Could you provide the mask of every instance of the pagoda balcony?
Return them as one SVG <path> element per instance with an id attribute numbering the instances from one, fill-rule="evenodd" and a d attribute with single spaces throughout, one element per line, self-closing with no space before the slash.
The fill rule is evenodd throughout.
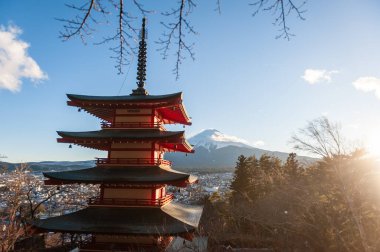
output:
<path id="1" fill-rule="evenodd" d="M 126 128 L 131 129 L 135 128 L 140 129 L 147 128 L 152 129 L 158 129 L 165 130 L 164 125 L 163 127 L 162 123 L 154 122 L 155 123 L 147 122 L 118 122 L 114 123 L 106 122 L 102 122 L 101 125 L 102 129 L 121 129 Z"/>
<path id="2" fill-rule="evenodd" d="M 88 201 L 88 205 L 117 206 L 155 206 L 159 207 L 164 205 L 170 202 L 174 198 L 173 194 L 167 194 L 166 196 L 158 199 L 126 199 L 106 198 L 94 197 L 89 199 Z"/>
<path id="3" fill-rule="evenodd" d="M 170 161 L 158 158 L 153 159 L 151 158 L 96 158 L 96 164 L 99 165 L 140 165 L 138 166 L 149 165 L 155 166 L 164 165 L 170 166 L 173 164 Z"/>

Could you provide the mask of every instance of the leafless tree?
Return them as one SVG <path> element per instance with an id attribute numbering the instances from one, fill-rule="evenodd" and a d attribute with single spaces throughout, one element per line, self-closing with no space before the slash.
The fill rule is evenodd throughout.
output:
<path id="1" fill-rule="evenodd" d="M 0 237 L 1 251 L 11 251 L 17 241 L 31 234 L 30 222 L 39 217 L 43 214 L 47 216 L 54 214 L 58 214 L 64 211 L 74 211 L 86 206 L 87 199 L 98 194 L 98 186 L 75 185 L 70 186 L 44 186 L 43 180 L 33 174 L 27 165 L 23 164 L 12 171 L 2 171 L 0 178 Z"/>
<path id="2" fill-rule="evenodd" d="M 341 129 L 337 123 L 332 123 L 325 117 L 321 117 L 309 122 L 305 128 L 299 130 L 299 134 L 292 137 L 292 142 L 295 143 L 294 149 L 307 151 L 311 153 L 316 154 L 322 157 L 326 167 L 331 170 L 336 181 L 337 187 L 343 198 L 353 220 L 359 234 L 363 249 L 367 252 L 374 251 L 372 246 L 370 246 L 367 239 L 368 235 L 363 221 L 361 204 L 356 200 L 361 193 L 362 184 L 366 177 L 376 175 L 373 171 L 365 171 L 357 164 L 361 157 L 364 150 L 358 149 L 349 149 L 348 146 L 341 133 Z"/>
<path id="3" fill-rule="evenodd" d="M 94 44 L 112 44 L 110 49 L 116 62 L 117 73 L 122 75 L 124 66 L 130 64 L 131 55 L 136 53 L 133 41 L 136 40 L 138 28 L 132 22 L 139 13 L 144 16 L 154 12 L 137 0 L 123 1 L 125 0 L 86 0 L 82 5 L 66 4 L 66 6 L 78 13 L 72 18 L 59 18 L 58 20 L 64 23 L 62 30 L 59 37 L 65 41 L 77 36 L 86 44 L 86 37 L 93 35 L 96 26 L 101 23 L 101 19 L 108 23 L 108 17 L 113 13 L 109 9 L 116 10 L 116 31 L 110 36 L 104 38 Z M 161 22 L 164 28 L 164 31 L 158 40 L 159 48 L 164 59 L 167 59 L 170 51 L 174 48 L 175 62 L 173 72 L 178 80 L 179 77 L 180 65 L 187 56 L 194 60 L 194 43 L 188 39 L 193 35 L 198 34 L 190 22 L 190 15 L 196 7 L 196 0 L 175 0 L 170 10 L 161 13 L 165 20 Z M 279 33 L 275 38 L 284 38 L 289 40 L 293 35 L 290 30 L 287 20 L 288 16 L 294 13 L 299 19 L 304 20 L 304 6 L 307 0 L 256 0 L 248 4 L 254 7 L 253 16 L 257 15 L 261 11 L 268 12 L 272 12 L 275 17 L 274 24 L 280 27 Z M 221 0 L 216 0 L 216 11 L 221 13 Z M 134 11 L 137 15 L 131 15 Z"/>
<path id="4" fill-rule="evenodd" d="M 11 250 L 16 242 L 20 237 L 24 235 L 24 229 L 21 228 L 21 221 L 19 217 L 20 210 L 22 203 L 22 199 L 25 192 L 24 190 L 24 186 L 27 181 L 25 176 L 23 174 L 23 167 L 14 172 L 14 176 L 13 179 L 7 179 L 7 183 L 2 185 L 2 189 L 0 201 L 2 205 L 1 214 L 0 212 L 1 219 L 0 238 L 2 251 L 7 251 Z"/>
<path id="5" fill-rule="evenodd" d="M 338 123 L 333 123 L 329 121 L 327 117 L 320 117 L 309 122 L 305 128 L 299 129 L 298 134 L 292 135 L 291 143 L 294 143 L 294 149 L 299 150 L 306 151 L 310 153 L 315 154 L 323 158 L 333 158 L 334 156 L 338 156 L 350 154 L 350 150 L 346 141 L 341 134 L 341 128 Z"/>

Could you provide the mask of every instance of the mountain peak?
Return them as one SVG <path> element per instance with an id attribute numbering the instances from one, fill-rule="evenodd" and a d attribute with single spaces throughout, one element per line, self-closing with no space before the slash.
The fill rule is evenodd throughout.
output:
<path id="1" fill-rule="evenodd" d="M 218 135 L 222 134 L 221 132 L 216 129 L 211 129 L 211 128 L 209 129 L 205 129 L 200 131 L 200 132 L 193 136 L 193 137 L 198 136 L 202 136 L 206 137 L 208 136 L 210 137 L 214 135 Z"/>
<path id="2" fill-rule="evenodd" d="M 207 149 L 216 149 L 228 146 L 233 146 L 249 148 L 253 148 L 246 140 L 238 138 L 238 137 L 224 134 L 218 130 L 216 129 L 205 129 L 200 132 L 189 139 L 189 142 L 195 146 L 195 147 L 199 147 L 201 146 L 206 148 Z"/>

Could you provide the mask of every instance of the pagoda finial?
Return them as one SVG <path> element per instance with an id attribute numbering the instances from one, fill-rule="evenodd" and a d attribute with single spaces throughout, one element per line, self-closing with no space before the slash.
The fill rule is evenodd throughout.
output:
<path id="1" fill-rule="evenodd" d="M 146 39 L 146 32 L 145 27 L 146 19 L 147 18 L 143 17 L 142 22 L 142 27 L 140 33 L 141 39 L 140 37 L 139 48 L 138 57 L 137 78 L 137 84 L 138 88 L 133 90 L 131 95 L 148 95 L 148 93 L 145 89 L 144 87 L 146 78 L 146 47 L 147 47 L 145 39 Z"/>

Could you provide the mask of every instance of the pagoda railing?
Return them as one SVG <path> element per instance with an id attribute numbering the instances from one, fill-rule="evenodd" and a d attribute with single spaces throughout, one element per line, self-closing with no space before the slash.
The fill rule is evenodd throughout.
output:
<path id="1" fill-rule="evenodd" d="M 113 123 L 107 122 L 103 122 L 102 121 L 101 126 L 104 129 L 113 128 L 117 129 L 115 128 L 159 128 L 164 129 L 162 123 L 154 122 L 155 123 L 147 122 L 117 122 Z"/>
<path id="2" fill-rule="evenodd" d="M 89 199 L 88 202 L 89 205 L 107 205 L 128 206 L 160 206 L 164 205 L 168 203 L 174 198 L 173 194 L 167 194 L 165 197 L 157 199 L 128 199 L 104 198 L 102 199 L 98 197 L 94 197 Z"/>
<path id="3" fill-rule="evenodd" d="M 171 166 L 172 164 L 170 161 L 158 158 L 153 159 L 151 158 L 96 158 L 96 164 L 99 165 L 121 164 L 134 165 L 166 165 Z"/>

